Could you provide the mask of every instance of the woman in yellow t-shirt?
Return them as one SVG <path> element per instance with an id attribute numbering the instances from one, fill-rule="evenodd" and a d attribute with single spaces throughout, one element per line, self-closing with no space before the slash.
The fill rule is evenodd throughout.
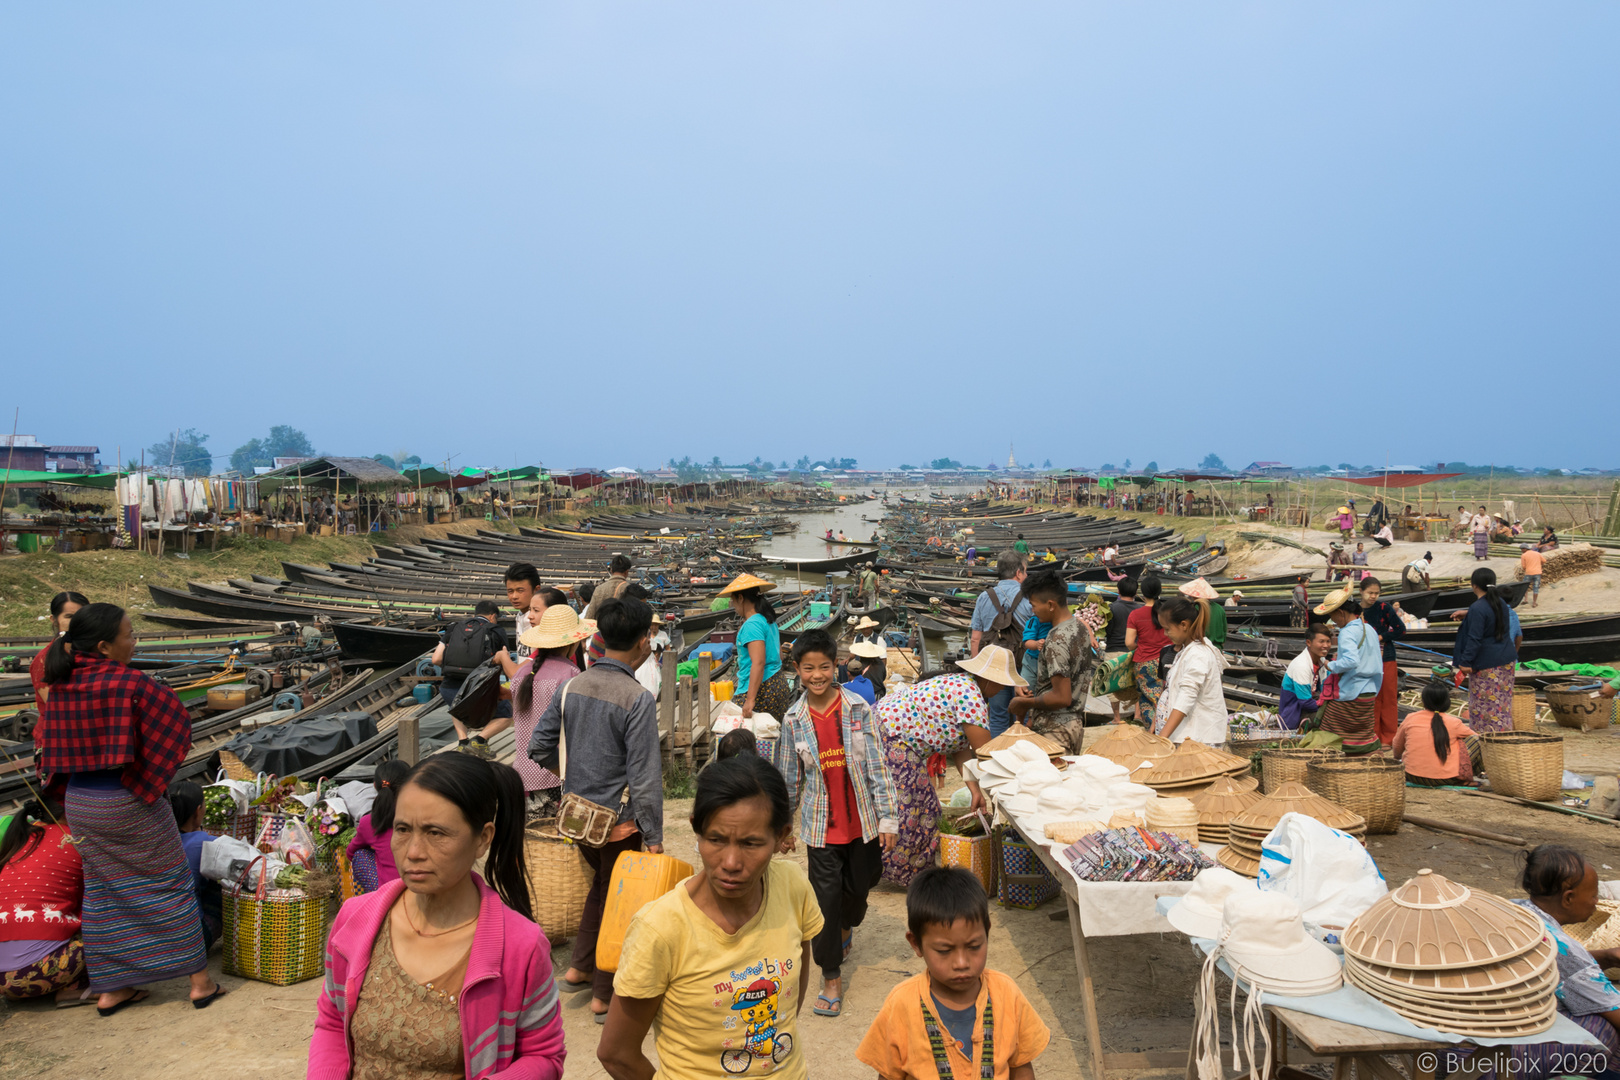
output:
<path id="1" fill-rule="evenodd" d="M 792 814 L 782 774 L 755 754 L 742 754 L 713 763 L 699 774 L 691 821 L 703 866 L 698 873 L 637 912 L 627 931 L 598 1057 L 614 1080 L 649 1080 L 657 1075 L 682 1078 L 779 1077 L 802 1080 L 809 1074 L 795 1028 L 811 971 L 811 941 L 823 926 L 823 917 L 804 872 L 791 862 L 771 860 L 791 830 Z M 651 1026 L 661 1067 L 656 1071 L 640 1049 Z"/>

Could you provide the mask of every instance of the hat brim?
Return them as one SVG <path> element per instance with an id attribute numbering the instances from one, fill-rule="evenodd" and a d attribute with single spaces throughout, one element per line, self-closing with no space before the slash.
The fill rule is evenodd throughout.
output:
<path id="1" fill-rule="evenodd" d="M 1184 895 L 1179 902 L 1169 908 L 1166 917 L 1174 928 L 1192 937 L 1213 940 L 1219 940 L 1221 925 L 1221 912 L 1214 909 L 1203 903 L 1189 904 L 1190 897 Z"/>
<path id="2" fill-rule="evenodd" d="M 519 643 L 532 649 L 544 649 L 565 647 L 591 638 L 597 631 L 596 621 L 581 619 L 571 630 L 563 632 L 546 632 L 537 627 L 532 627 L 519 636 Z"/>
<path id="3" fill-rule="evenodd" d="M 864 658 L 885 658 L 887 654 L 886 647 L 878 643 L 868 642 L 856 642 L 850 646 L 849 650 L 852 655 Z"/>
<path id="4" fill-rule="evenodd" d="M 1004 686 L 1027 687 L 1030 683 L 1014 670 L 1004 673 L 993 668 L 988 664 L 986 651 L 981 651 L 978 656 L 963 660 L 956 661 L 956 666 L 966 672 Z"/>
<path id="5" fill-rule="evenodd" d="M 725 596 L 751 589 L 757 589 L 762 593 L 774 592 L 777 587 L 776 583 L 745 573 L 721 589 L 716 595 Z"/>
<path id="6" fill-rule="evenodd" d="M 1344 604 L 1348 598 L 1346 598 L 1330 604 L 1326 602 L 1318 605 L 1312 609 L 1315 614 L 1320 615 L 1329 615 L 1343 607 Z"/>
<path id="7" fill-rule="evenodd" d="M 1342 962 L 1324 943 L 1307 936 L 1289 949 L 1273 952 L 1251 954 L 1228 947 L 1223 952 L 1241 973 L 1248 972 L 1260 979 L 1278 983 L 1297 984 L 1301 986 L 1314 985 L 1342 976 Z"/>

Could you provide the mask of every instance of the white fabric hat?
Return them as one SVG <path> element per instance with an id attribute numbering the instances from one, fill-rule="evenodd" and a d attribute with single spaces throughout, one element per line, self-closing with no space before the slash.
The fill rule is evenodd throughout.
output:
<path id="1" fill-rule="evenodd" d="M 849 647 L 852 655 L 865 658 L 887 658 L 887 647 L 882 641 L 875 642 L 855 642 Z"/>
<path id="2" fill-rule="evenodd" d="M 1259 989 L 1282 993 L 1321 992 L 1337 987 L 1342 981 L 1342 967 L 1338 958 L 1325 945 L 1305 932 L 1298 906 L 1288 896 L 1256 891 L 1233 891 L 1223 903 L 1219 942 L 1223 955 L 1242 979 Z"/>
<path id="3" fill-rule="evenodd" d="M 1223 867 L 1218 866 L 1202 871 L 1195 879 L 1191 890 L 1169 909 L 1167 917 L 1171 925 L 1192 937 L 1216 940 L 1220 937 L 1225 900 L 1233 893 L 1242 890 L 1259 891 L 1254 881 Z"/>

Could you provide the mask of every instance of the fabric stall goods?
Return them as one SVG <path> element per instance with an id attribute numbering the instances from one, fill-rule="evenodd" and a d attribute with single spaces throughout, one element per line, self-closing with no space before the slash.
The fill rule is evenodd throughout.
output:
<path id="1" fill-rule="evenodd" d="M 1105 830 L 1082 837 L 1063 852 L 1063 857 L 1077 878 L 1084 881 L 1191 881 L 1203 870 L 1215 864 L 1193 844 L 1173 834 L 1138 827 Z"/>

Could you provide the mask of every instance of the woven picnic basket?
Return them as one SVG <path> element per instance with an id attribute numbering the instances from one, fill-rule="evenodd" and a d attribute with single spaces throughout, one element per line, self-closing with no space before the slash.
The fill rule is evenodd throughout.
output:
<path id="1" fill-rule="evenodd" d="M 1513 730 L 1533 732 L 1537 730 L 1537 711 L 1536 692 L 1534 687 L 1516 687 L 1513 692 L 1512 713 L 1511 712 Z"/>
<path id="2" fill-rule="evenodd" d="M 1482 749 L 1484 771 L 1494 793 L 1539 801 L 1554 799 L 1560 794 L 1564 764 L 1563 736 L 1539 733 L 1510 731 L 1483 734 L 1479 736 Z"/>
<path id="3" fill-rule="evenodd" d="M 530 824 L 525 835 L 525 853 L 534 919 L 553 944 L 569 940 L 578 933 L 585 904 L 594 876 L 578 844 L 559 835 L 552 820 L 543 820 Z"/>
<path id="4" fill-rule="evenodd" d="M 245 889 L 243 884 L 251 872 L 251 864 L 237 884 L 222 895 L 223 933 L 222 972 L 275 985 L 288 985 L 320 976 L 323 970 L 325 934 L 336 907 L 331 896 L 310 897 L 294 890 L 267 890 L 263 872 L 257 889 Z"/>
<path id="5" fill-rule="evenodd" d="M 1284 784 L 1292 782 L 1305 783 L 1307 768 L 1311 762 L 1336 757 L 1342 757 L 1342 751 L 1326 748 L 1280 748 L 1262 751 L 1262 767 L 1261 790 L 1269 795 Z"/>
<path id="6" fill-rule="evenodd" d="M 1311 790 L 1364 818 L 1368 833 L 1396 833 L 1404 815 L 1405 793 L 1405 773 L 1401 763 L 1380 757 L 1369 756 L 1361 759 L 1343 758 L 1328 758 L 1309 763 L 1305 784 Z"/>

